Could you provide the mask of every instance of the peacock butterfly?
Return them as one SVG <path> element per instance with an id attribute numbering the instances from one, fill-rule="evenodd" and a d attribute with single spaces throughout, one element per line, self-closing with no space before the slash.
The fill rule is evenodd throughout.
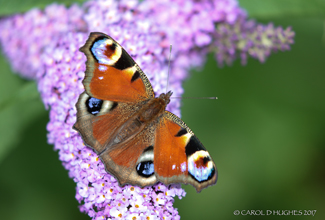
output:
<path id="1" fill-rule="evenodd" d="M 104 33 L 92 32 L 84 45 L 79 49 L 87 56 L 85 77 L 83 83 L 85 90 L 80 96 L 76 105 L 77 111 L 77 120 L 74 127 L 81 135 L 85 144 L 95 151 L 106 167 L 106 171 L 116 177 L 120 185 L 130 184 L 142 187 L 152 185 L 159 181 L 165 184 L 177 183 L 190 184 L 194 186 L 198 192 L 207 187 L 216 183 L 217 179 L 217 169 L 211 157 L 199 140 L 185 123 L 178 117 L 165 109 L 170 100 L 171 91 L 156 98 L 152 87 L 147 77 L 131 57 L 115 40 Z"/>

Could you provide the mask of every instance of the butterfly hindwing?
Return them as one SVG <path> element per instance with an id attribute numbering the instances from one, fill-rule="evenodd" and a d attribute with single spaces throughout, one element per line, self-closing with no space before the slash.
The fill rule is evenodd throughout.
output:
<path id="1" fill-rule="evenodd" d="M 134 114 L 140 107 L 136 105 L 131 105 L 127 103 L 122 103 L 114 102 L 106 100 L 101 100 L 91 97 L 85 92 L 80 95 L 80 96 L 76 105 L 77 109 L 77 121 L 73 127 L 82 135 L 83 139 L 87 146 L 89 146 L 95 150 L 97 154 L 99 154 L 104 151 L 107 146 L 109 140 L 111 140 L 114 134 L 118 127 L 122 126 L 124 122 Z"/>
<path id="2" fill-rule="evenodd" d="M 86 145 L 94 149 L 104 164 L 107 171 L 118 179 L 121 187 L 127 183 L 140 186 L 144 186 L 151 185 L 157 182 L 154 172 L 153 163 L 153 150 L 154 136 L 152 135 L 156 126 L 148 126 L 144 128 L 145 124 L 137 124 L 133 125 L 137 120 L 137 113 L 142 105 L 131 105 L 127 103 L 118 103 L 105 100 L 99 100 L 89 96 L 86 92 L 81 94 L 77 103 L 77 121 L 73 127 L 81 134 Z M 132 129 L 136 131 L 140 130 L 142 131 L 132 136 Z M 128 136 L 124 137 L 125 132 Z"/>
<path id="3" fill-rule="evenodd" d="M 141 187 L 152 185 L 157 182 L 154 170 L 153 163 L 153 153 L 152 146 L 154 141 L 153 136 L 150 135 L 152 132 L 153 127 L 146 127 L 144 130 L 129 141 L 120 145 L 117 145 L 104 151 L 101 155 L 102 160 L 105 164 L 107 171 L 113 175 L 117 178 L 121 186 L 128 184 L 137 185 Z"/>
<path id="4" fill-rule="evenodd" d="M 126 102 L 132 102 L 132 103 L 154 97 L 154 93 L 151 85 L 147 77 L 131 57 L 117 42 L 107 35 L 102 33 L 94 32 L 90 34 L 90 35 L 84 46 L 79 49 L 87 56 L 85 77 L 83 82 L 86 92 L 92 97 L 103 100 Z"/>
<path id="5" fill-rule="evenodd" d="M 176 183 L 180 182 L 186 184 L 190 184 L 194 186 L 198 192 L 208 186 L 216 183 L 217 179 L 217 169 L 211 157 L 199 140 L 183 121 L 175 115 L 167 111 L 166 110 L 164 116 L 160 121 L 157 126 L 155 133 L 154 158 L 155 176 L 156 174 L 157 179 L 165 184 Z"/>

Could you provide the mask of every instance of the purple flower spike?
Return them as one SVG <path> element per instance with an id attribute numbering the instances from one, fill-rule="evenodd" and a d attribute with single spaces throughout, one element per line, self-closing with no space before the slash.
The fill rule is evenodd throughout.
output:
<path id="1" fill-rule="evenodd" d="M 0 43 L 14 70 L 18 72 L 24 77 L 37 80 L 40 93 L 45 106 L 50 108 L 50 121 L 47 126 L 48 140 L 59 153 L 59 157 L 70 176 L 76 183 L 76 198 L 80 204 L 80 211 L 85 212 L 93 219 L 180 219 L 177 209 L 173 208 L 174 196 L 181 198 L 187 193 L 177 184 L 166 186 L 160 183 L 153 186 L 142 188 L 130 185 L 120 188 L 115 178 L 107 173 L 102 162 L 92 150 L 84 145 L 80 136 L 72 127 L 76 120 L 76 110 L 75 105 L 79 96 L 84 90 L 82 83 L 84 76 L 86 57 L 78 50 L 86 41 L 90 31 L 98 31 L 106 33 L 118 41 L 135 60 L 147 75 L 156 93 L 159 94 L 166 91 L 169 53 L 169 44 L 173 45 L 168 91 L 172 90 L 178 98 L 183 94 L 182 83 L 188 76 L 190 68 L 202 67 L 208 52 L 213 51 L 219 64 L 231 64 L 238 56 L 245 64 L 250 56 L 264 62 L 271 52 L 279 50 L 288 50 L 293 42 L 294 33 L 290 28 L 284 29 L 270 25 L 264 26 L 248 20 L 245 11 L 239 7 L 236 0 L 208 0 L 196 1 L 182 0 L 144 1 L 140 4 L 137 0 L 129 1 L 98 0 L 85 2 L 82 7 L 74 5 L 69 8 L 55 4 L 49 6 L 43 11 L 35 9 L 21 15 L 16 15 L 0 20 Z M 173 98 L 167 109 L 180 116 L 180 101 Z"/>
<path id="2" fill-rule="evenodd" d="M 83 20 L 81 19 L 82 11 L 78 6 L 74 5 L 67 9 L 63 5 L 53 4 L 47 7 L 44 11 L 38 9 L 34 9 L 22 15 L 15 15 L 11 17 L 2 19 L 0 24 L 1 28 L 0 40 L 4 51 L 11 63 L 14 72 L 18 72 L 24 77 L 32 79 L 36 79 L 36 73 L 44 73 L 44 67 L 40 58 L 42 50 L 49 45 L 50 45 L 55 38 L 70 31 L 81 28 L 84 24 Z M 73 14 L 73 16 L 69 16 L 69 14 Z M 49 60 L 46 62 L 54 62 Z"/>
<path id="3" fill-rule="evenodd" d="M 215 51 L 216 60 L 221 67 L 225 63 L 229 65 L 239 56 L 243 65 L 247 63 L 248 55 L 264 63 L 266 59 L 271 53 L 279 50 L 284 51 L 290 49 L 290 44 L 293 44 L 294 33 L 289 26 L 286 30 L 279 27 L 274 27 L 272 23 L 265 26 L 258 24 L 251 20 L 247 21 L 245 16 L 241 16 L 234 24 L 217 24 L 215 33 L 214 34 L 214 46 L 212 50 Z"/>

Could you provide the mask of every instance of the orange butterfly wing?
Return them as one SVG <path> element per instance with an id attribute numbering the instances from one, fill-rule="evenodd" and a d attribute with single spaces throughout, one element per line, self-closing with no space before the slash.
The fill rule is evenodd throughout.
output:
<path id="1" fill-rule="evenodd" d="M 199 140 L 184 122 L 177 116 L 167 111 L 166 110 L 164 116 L 160 121 L 157 126 L 155 134 L 154 157 L 155 174 L 158 180 L 166 184 L 176 183 L 181 182 L 185 184 L 190 184 L 194 186 L 198 192 L 207 186 L 215 184 L 217 180 L 217 169 L 211 157 Z"/>
<path id="2" fill-rule="evenodd" d="M 80 132 L 86 145 L 89 146 L 95 150 L 98 155 L 105 150 L 107 144 L 107 140 L 110 140 L 116 129 L 122 125 L 131 115 L 135 113 L 138 108 L 136 106 L 123 103 L 118 103 L 107 100 L 97 100 L 91 97 L 85 92 L 80 95 L 80 96 L 76 106 L 77 108 L 77 121 L 74 126 L 75 129 Z M 97 105 L 97 109 L 96 107 L 90 108 L 89 105 Z M 128 111 L 125 110 L 126 106 L 127 106 Z M 96 103 L 90 103 L 92 102 L 98 102 Z"/>
<path id="3" fill-rule="evenodd" d="M 147 161 L 148 150 L 154 144 L 154 136 L 150 136 L 154 131 L 155 127 L 149 126 L 145 128 L 141 133 L 134 135 L 129 141 L 115 144 L 115 140 L 125 129 L 125 125 L 134 121 L 136 115 L 135 113 L 139 110 L 139 106 L 126 103 L 113 104 L 115 103 L 107 100 L 99 100 L 101 103 L 100 110 L 92 109 L 94 111 L 90 111 L 87 100 L 92 99 L 86 92 L 81 94 L 77 104 L 77 121 L 73 127 L 81 134 L 85 144 L 95 150 L 95 151 L 104 164 L 107 171 L 118 179 L 120 185 L 122 186 L 128 183 L 135 185 L 144 186 L 151 185 L 157 182 L 155 175 L 145 176 L 139 176 L 136 166 L 143 161 Z M 147 153 L 143 153 L 145 150 Z"/>
<path id="4" fill-rule="evenodd" d="M 83 82 L 86 92 L 92 97 L 99 99 L 105 100 L 127 102 L 133 102 L 131 103 L 142 101 L 155 96 L 149 81 L 144 73 L 129 55 L 117 42 L 107 35 L 102 33 L 93 32 L 90 35 L 84 46 L 79 49 L 87 56 L 86 69 L 86 75 Z"/>
<path id="5" fill-rule="evenodd" d="M 154 176 L 153 165 L 151 168 L 150 175 L 143 175 L 139 172 L 139 168 L 142 162 L 146 162 L 150 159 L 154 158 L 150 156 L 154 154 L 152 152 L 153 137 L 147 135 L 153 132 L 154 127 L 146 127 L 143 132 L 137 135 L 126 143 L 120 144 L 108 149 L 100 155 L 103 161 L 104 161 L 106 166 L 106 170 L 117 178 L 121 186 L 128 184 L 137 185 L 142 187 L 152 185 L 158 181 L 155 175 Z"/>

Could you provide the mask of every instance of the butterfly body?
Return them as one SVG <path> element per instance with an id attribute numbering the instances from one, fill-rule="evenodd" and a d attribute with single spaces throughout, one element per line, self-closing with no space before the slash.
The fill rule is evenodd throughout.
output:
<path id="1" fill-rule="evenodd" d="M 166 107 L 170 100 L 169 99 L 171 93 L 165 94 L 163 92 L 159 98 L 155 98 L 150 100 L 145 104 L 129 119 L 118 128 L 116 128 L 116 132 L 114 132 L 109 140 L 107 140 L 106 148 L 113 148 L 116 144 L 123 145 L 127 143 L 127 142 L 131 140 L 140 133 L 148 126 L 154 126 L 150 124 L 153 122 L 157 123 L 164 112 Z M 100 155 L 105 152 L 99 152 L 99 156 Z"/>
<path id="2" fill-rule="evenodd" d="M 92 148 L 103 162 L 107 171 L 116 177 L 121 186 L 128 184 L 138 185 L 142 187 L 154 184 L 159 181 L 165 184 L 177 183 L 192 184 L 198 192 L 208 186 L 216 183 L 217 177 L 217 171 L 212 159 L 201 143 L 194 134 L 182 120 L 170 112 L 165 110 L 173 92 L 163 93 L 159 97 L 155 97 L 149 80 L 139 67 L 120 45 L 107 35 L 100 33 L 91 33 L 86 43 L 80 50 L 87 55 L 86 70 L 86 75 L 83 81 L 86 91 L 81 94 L 77 103 L 77 120 L 74 127 L 81 135 L 86 145 Z"/>

